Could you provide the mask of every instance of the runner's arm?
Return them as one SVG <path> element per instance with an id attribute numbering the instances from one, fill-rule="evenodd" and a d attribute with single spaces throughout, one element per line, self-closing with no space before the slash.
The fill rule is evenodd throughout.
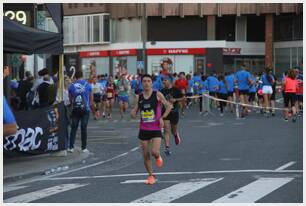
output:
<path id="1" fill-rule="evenodd" d="M 131 110 L 131 116 L 132 118 L 136 118 L 137 113 L 139 108 L 138 107 L 138 103 L 139 97 L 140 96 L 136 95 L 135 99 L 134 103 L 135 102 L 134 108 Z"/>
<path id="2" fill-rule="evenodd" d="M 160 102 L 161 100 L 161 102 L 164 106 L 165 107 L 165 111 L 162 117 L 161 118 L 161 119 L 166 118 L 171 111 L 172 107 L 172 105 L 166 100 L 164 96 L 161 92 L 157 92 L 157 97 Z"/>

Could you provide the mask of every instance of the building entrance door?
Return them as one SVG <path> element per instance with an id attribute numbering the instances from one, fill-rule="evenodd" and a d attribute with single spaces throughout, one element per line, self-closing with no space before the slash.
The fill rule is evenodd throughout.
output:
<path id="1" fill-rule="evenodd" d="M 206 74 L 206 57 L 197 57 L 193 58 L 195 59 L 195 68 L 194 72 L 198 72 L 199 73 L 204 72 L 202 73 Z"/>

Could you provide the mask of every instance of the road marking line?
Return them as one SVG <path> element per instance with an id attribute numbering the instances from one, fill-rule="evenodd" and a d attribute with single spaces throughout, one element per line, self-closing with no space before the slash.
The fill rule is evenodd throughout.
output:
<path id="1" fill-rule="evenodd" d="M 127 180 L 123 182 L 120 182 L 120 184 L 133 184 L 137 183 L 135 184 L 139 183 L 143 184 L 146 183 L 147 180 L 143 179 L 144 180 Z M 158 183 L 177 183 L 180 182 L 176 180 L 172 181 L 159 181 L 157 178 L 156 181 Z"/>
<path id="2" fill-rule="evenodd" d="M 139 199 L 132 201 L 132 203 L 168 203 L 173 201 L 182 197 L 198 190 L 209 185 L 219 181 L 223 179 L 224 178 L 221 178 L 217 179 L 202 179 L 197 181 L 191 182 L 186 182 L 180 183 L 158 191 L 158 192 L 153 193 Z"/>
<path id="3" fill-rule="evenodd" d="M 3 186 L 3 191 L 4 193 L 17 190 L 22 189 L 27 187 L 29 186 Z"/>
<path id="4" fill-rule="evenodd" d="M 56 174 L 48 176 L 49 178 L 51 177 L 58 176 L 71 173 L 77 171 L 85 169 L 96 166 L 106 163 L 119 158 L 124 156 L 128 154 L 133 151 L 136 151 L 136 148 L 138 149 L 141 147 L 139 146 L 137 147 L 133 148 L 129 151 L 116 156 L 107 160 L 105 160 L 95 163 L 89 165 L 74 169 L 63 172 Z"/>
<path id="5" fill-rule="evenodd" d="M 27 203 L 40 199 L 53 195 L 59 193 L 74 189 L 82 187 L 87 185 L 89 184 L 64 184 L 60 185 L 48 188 L 41 190 L 36 191 L 24 194 L 6 199 L 5 198 L 4 202 L 9 203 Z"/>
<path id="6" fill-rule="evenodd" d="M 292 162 L 289 162 L 286 164 L 274 170 L 276 171 L 280 171 L 285 169 L 291 166 L 297 162 L 294 161 L 290 161 Z"/>
<path id="7" fill-rule="evenodd" d="M 215 203 L 253 203 L 267 195 L 286 184 L 293 180 L 295 178 L 259 178 L 259 179 L 251 183 L 232 192 L 212 202 Z"/>
<path id="8" fill-rule="evenodd" d="M 303 170 L 284 170 L 280 171 L 270 170 L 230 170 L 228 171 L 209 171 L 189 172 L 169 172 L 153 173 L 156 175 L 178 175 L 197 174 L 214 174 L 233 173 L 303 173 Z M 146 176 L 147 176 L 147 173 L 135 173 L 133 174 L 125 174 L 111 175 L 91 176 L 85 176 L 65 177 L 61 177 L 46 179 L 47 180 L 65 180 L 84 179 L 92 179 L 107 178 L 126 177 Z M 55 175 L 59 177 L 60 174 Z"/>

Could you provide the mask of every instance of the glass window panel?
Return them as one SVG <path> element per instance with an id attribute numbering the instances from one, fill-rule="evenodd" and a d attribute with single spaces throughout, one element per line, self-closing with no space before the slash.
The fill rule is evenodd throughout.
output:
<path id="1" fill-rule="evenodd" d="M 91 41 L 91 31 L 90 27 L 91 29 L 90 16 L 87 16 L 87 21 L 86 19 L 87 27 L 87 41 L 86 42 L 90 43 Z"/>
<path id="2" fill-rule="evenodd" d="M 235 36 L 236 20 L 236 16 L 225 16 L 221 17 L 216 17 L 216 39 L 218 40 L 235 41 Z"/>
<path id="3" fill-rule="evenodd" d="M 291 67 L 295 67 L 298 66 L 298 61 L 297 57 L 298 59 L 297 52 L 297 48 L 291 48 L 291 65 L 292 63 Z"/>
<path id="4" fill-rule="evenodd" d="M 99 36 L 100 32 L 100 16 L 93 16 L 93 42 L 100 42 L 100 34 Z"/>
<path id="5" fill-rule="evenodd" d="M 103 41 L 105 42 L 109 42 L 110 40 L 110 22 L 109 15 L 105 15 L 103 19 L 103 23 L 104 21 L 103 26 L 104 26 L 103 33 Z"/>
<path id="6" fill-rule="evenodd" d="M 286 71 L 290 68 L 290 48 L 277 48 L 279 49 L 275 49 L 275 66 L 276 76 L 280 76 Z"/>

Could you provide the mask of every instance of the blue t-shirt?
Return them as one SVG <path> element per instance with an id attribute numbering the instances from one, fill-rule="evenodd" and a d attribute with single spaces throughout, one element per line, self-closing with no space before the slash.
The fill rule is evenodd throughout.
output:
<path id="1" fill-rule="evenodd" d="M 249 90 L 249 81 L 248 81 L 250 78 L 250 73 L 244 70 L 241 70 L 236 73 L 235 78 L 237 81 L 238 86 L 238 90 Z"/>
<path id="2" fill-rule="evenodd" d="M 188 81 L 187 93 L 193 93 L 194 81 L 191 79 L 189 80 Z"/>
<path id="3" fill-rule="evenodd" d="M 235 78 L 234 74 L 230 74 L 232 75 L 227 75 L 225 78 L 225 80 L 228 86 L 228 92 L 234 92 L 234 86 L 235 88 L 234 82 Z"/>
<path id="4" fill-rule="evenodd" d="M 91 85 L 86 82 L 88 81 L 82 80 L 77 80 L 77 81 L 70 85 L 69 89 L 69 93 L 73 98 L 79 94 L 83 94 L 82 95 L 85 101 L 86 105 L 86 110 L 89 111 L 90 111 L 90 107 L 89 102 L 90 95 L 92 91 L 92 89 Z"/>
<path id="5" fill-rule="evenodd" d="M 264 74 L 262 76 L 262 80 L 263 86 L 272 86 L 272 84 L 268 81 L 267 76 L 268 75 Z M 274 80 L 274 79 L 272 75 L 270 75 L 270 76 L 272 80 L 273 82 Z"/>
<path id="6" fill-rule="evenodd" d="M 156 79 L 153 83 L 153 90 L 158 91 L 162 89 L 162 85 L 160 81 Z"/>
<path id="7" fill-rule="evenodd" d="M 201 81 L 201 86 L 200 93 L 202 94 L 207 91 L 208 91 L 208 82 L 206 79 L 205 81 Z"/>
<path id="8" fill-rule="evenodd" d="M 249 92 L 252 93 L 256 93 L 256 77 L 252 75 L 251 74 L 251 79 L 253 84 L 250 86 Z"/>
<path id="9" fill-rule="evenodd" d="M 197 75 L 198 76 L 194 76 L 192 79 L 194 84 L 193 85 L 194 89 L 198 90 L 201 82 L 202 81 L 201 77 Z"/>
<path id="10" fill-rule="evenodd" d="M 14 116 L 9 106 L 5 97 L 3 97 L 3 123 L 6 124 L 11 124 L 16 123 L 15 117 Z"/>
<path id="11" fill-rule="evenodd" d="M 208 88 L 209 92 L 216 92 L 216 87 L 217 87 L 219 82 L 217 78 L 214 76 L 209 76 L 207 79 Z"/>
<path id="12" fill-rule="evenodd" d="M 218 93 L 223 94 L 227 94 L 228 92 L 226 86 L 223 81 L 219 81 L 218 86 L 219 86 Z"/>
<path id="13" fill-rule="evenodd" d="M 135 89 L 134 90 L 136 89 L 137 80 L 133 79 L 135 80 L 131 80 L 130 85 L 131 85 L 131 89 Z"/>

